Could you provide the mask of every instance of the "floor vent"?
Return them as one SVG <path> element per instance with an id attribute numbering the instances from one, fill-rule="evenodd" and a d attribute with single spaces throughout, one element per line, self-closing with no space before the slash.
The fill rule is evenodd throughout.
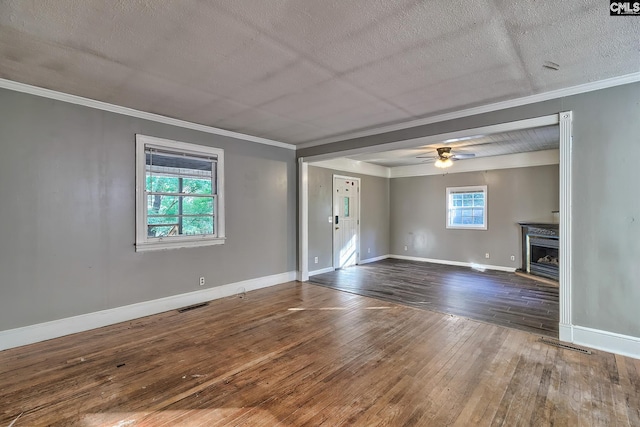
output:
<path id="1" fill-rule="evenodd" d="M 593 353 L 589 350 L 585 349 L 571 345 L 562 343 L 558 341 L 553 340 L 546 338 L 540 338 L 540 341 L 543 343 L 560 348 L 578 352 L 583 354 L 587 354 L 589 355 Z"/>
<path id="2" fill-rule="evenodd" d="M 207 306 L 210 304 L 207 302 L 203 303 L 202 303 L 189 306 L 178 309 L 176 310 L 180 313 L 183 313 L 189 311 L 203 307 Z"/>

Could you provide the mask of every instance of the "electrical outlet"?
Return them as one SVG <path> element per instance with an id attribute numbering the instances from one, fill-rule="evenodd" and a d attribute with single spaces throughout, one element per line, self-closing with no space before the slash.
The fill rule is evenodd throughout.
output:
<path id="1" fill-rule="evenodd" d="M 314 263 L 317 264 L 319 261 L 318 257 L 315 257 L 314 259 Z"/>
<path id="2" fill-rule="evenodd" d="M 199 284 L 200 286 L 204 286 L 205 284 L 205 277 L 200 277 L 199 280 Z"/>
<path id="3" fill-rule="evenodd" d="M 371 253 L 371 248 L 368 248 L 367 251 L 367 253 Z"/>
<path id="4" fill-rule="evenodd" d="M 407 252 L 408 248 L 405 244 L 404 249 L 405 252 L 406 250 Z"/>
<path id="5" fill-rule="evenodd" d="M 515 261 L 515 256 L 513 255 L 511 255 L 510 259 L 512 260 L 510 261 Z"/>
<path id="6" fill-rule="evenodd" d="M 485 258 L 488 259 L 490 258 L 490 254 L 488 252 L 485 254 Z"/>

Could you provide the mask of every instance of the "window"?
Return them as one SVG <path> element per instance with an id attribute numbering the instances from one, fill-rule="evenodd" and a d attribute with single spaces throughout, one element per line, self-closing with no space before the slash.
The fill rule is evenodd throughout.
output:
<path id="1" fill-rule="evenodd" d="M 447 220 L 446 227 L 453 229 L 474 229 L 487 230 L 487 186 L 470 186 L 468 187 L 447 187 L 446 191 L 447 203 Z"/>
<path id="2" fill-rule="evenodd" d="M 220 149 L 173 141 L 136 134 L 136 251 L 212 245 L 224 243 L 224 197 L 223 186 L 224 164 L 224 151 Z"/>

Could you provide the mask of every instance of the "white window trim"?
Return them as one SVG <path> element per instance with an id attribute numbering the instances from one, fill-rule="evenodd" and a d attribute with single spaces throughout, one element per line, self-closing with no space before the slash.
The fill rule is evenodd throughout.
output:
<path id="1" fill-rule="evenodd" d="M 486 185 L 482 185 L 480 186 L 473 186 L 451 187 L 446 188 L 445 214 L 446 228 L 449 229 L 478 230 L 488 230 L 488 194 Z M 485 199 L 483 214 L 483 226 L 469 225 L 450 225 L 449 216 L 450 211 L 449 207 L 450 195 L 451 193 L 470 192 L 482 191 L 484 194 L 484 201 Z"/>
<path id="2" fill-rule="evenodd" d="M 189 247 L 198 247 L 223 244 L 226 240 L 225 227 L 224 180 L 224 150 L 222 149 L 136 134 L 136 252 Z M 217 175 L 216 218 L 216 235 L 184 236 L 175 236 L 168 238 L 158 238 L 150 241 L 147 237 L 147 204 L 145 192 L 146 186 L 146 163 L 145 146 L 167 149 L 197 155 L 209 155 L 217 157 Z"/>

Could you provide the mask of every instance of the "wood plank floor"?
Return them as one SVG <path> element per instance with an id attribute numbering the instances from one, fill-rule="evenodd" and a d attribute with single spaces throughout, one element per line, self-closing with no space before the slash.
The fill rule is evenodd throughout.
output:
<path id="1" fill-rule="evenodd" d="M 310 282 L 344 291 L 419 308 L 457 315 L 556 338 L 558 337 L 559 310 L 559 288 L 511 273 L 489 270 L 481 272 L 465 267 L 392 259 L 379 261 L 310 277 Z"/>
<path id="2" fill-rule="evenodd" d="M 293 282 L 213 302 L 209 306 L 182 313 L 174 311 L 10 350 L 0 351 L 0 425 L 7 426 L 21 414 L 14 426 L 210 426 L 233 425 L 262 426 L 445 426 L 553 425 L 562 426 L 640 426 L 640 361 L 602 352 L 587 355 L 543 344 L 532 334 L 453 316 L 381 301 L 310 284 Z"/>

